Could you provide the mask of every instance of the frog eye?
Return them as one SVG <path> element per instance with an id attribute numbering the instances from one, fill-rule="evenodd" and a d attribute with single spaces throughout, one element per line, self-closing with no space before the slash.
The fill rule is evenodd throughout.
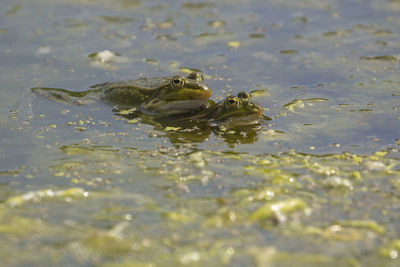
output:
<path id="1" fill-rule="evenodd" d="M 185 79 L 183 77 L 177 76 L 175 77 L 173 77 L 171 81 L 171 85 L 175 88 L 179 88 L 178 89 L 183 87 L 185 83 Z"/>
<path id="2" fill-rule="evenodd" d="M 238 98 L 234 97 L 228 97 L 225 102 L 227 107 L 232 108 L 237 107 L 239 105 L 239 101 Z"/>

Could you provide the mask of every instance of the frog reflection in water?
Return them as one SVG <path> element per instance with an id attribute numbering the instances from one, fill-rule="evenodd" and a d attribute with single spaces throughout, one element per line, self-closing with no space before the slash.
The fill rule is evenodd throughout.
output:
<path id="1" fill-rule="evenodd" d="M 249 94 L 241 91 L 237 96 L 229 96 L 216 104 L 210 100 L 207 106 L 202 110 L 196 113 L 191 114 L 168 116 L 155 116 L 141 115 L 142 123 L 154 125 L 156 130 L 164 131 L 172 143 L 197 143 L 205 141 L 209 136 L 212 130 L 218 136 L 222 137 L 226 142 L 231 144 L 238 143 L 253 143 L 257 138 L 260 127 L 257 123 L 263 119 L 269 120 L 270 119 L 262 114 L 263 110 L 262 107 L 252 100 Z M 138 116 L 134 114 L 121 116 L 131 119 Z"/>
<path id="2" fill-rule="evenodd" d="M 193 72 L 186 77 L 180 76 L 143 78 L 132 80 L 108 83 L 98 84 L 91 87 L 92 89 L 82 92 L 73 92 L 63 89 L 38 87 L 30 89 L 34 92 L 51 99 L 58 101 L 80 105 L 90 104 L 100 100 L 117 108 L 126 108 L 137 107 L 141 112 L 149 114 L 159 114 L 166 115 L 187 113 L 201 108 L 206 104 L 208 99 L 211 95 L 211 91 L 205 83 L 202 73 Z"/>

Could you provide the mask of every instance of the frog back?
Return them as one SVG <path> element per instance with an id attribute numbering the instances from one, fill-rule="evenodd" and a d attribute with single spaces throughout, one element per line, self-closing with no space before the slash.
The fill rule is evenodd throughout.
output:
<path id="1" fill-rule="evenodd" d="M 94 85 L 90 88 L 95 88 L 100 90 L 103 101 L 109 104 L 128 107 L 138 105 L 147 101 L 161 88 L 168 85 L 170 82 L 171 77 L 144 77 L 139 79 L 106 83 Z"/>

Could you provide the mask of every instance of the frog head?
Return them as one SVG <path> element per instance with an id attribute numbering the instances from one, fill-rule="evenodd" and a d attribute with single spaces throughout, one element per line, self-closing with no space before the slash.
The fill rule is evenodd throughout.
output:
<path id="1" fill-rule="evenodd" d="M 142 103 L 142 108 L 145 112 L 156 113 L 164 115 L 178 114 L 191 112 L 200 109 L 207 101 L 211 95 L 211 91 L 205 82 L 202 74 L 198 72 L 192 72 L 187 77 L 181 76 L 174 76 L 170 79 L 169 83 L 159 89 L 150 100 L 143 104 Z"/>
<path id="2" fill-rule="evenodd" d="M 240 92 L 237 96 L 228 96 L 223 100 L 217 103 L 208 111 L 207 118 L 210 120 L 223 122 L 228 124 L 234 126 L 248 125 L 256 123 L 261 119 L 263 110 L 262 107 L 252 100 L 249 94 L 244 92 Z"/>

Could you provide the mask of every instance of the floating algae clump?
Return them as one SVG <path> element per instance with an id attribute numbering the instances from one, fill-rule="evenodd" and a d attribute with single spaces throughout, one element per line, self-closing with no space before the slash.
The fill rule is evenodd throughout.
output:
<path id="1" fill-rule="evenodd" d="M 306 203 L 302 200 L 298 198 L 291 199 L 284 200 L 276 201 L 263 205 L 250 215 L 250 220 L 255 221 L 269 219 L 279 222 L 285 222 L 287 215 L 292 213 L 301 211 L 307 214 L 311 212 L 310 211 Z"/>
<path id="2" fill-rule="evenodd" d="M 31 191 L 24 194 L 12 197 L 11 197 L 5 201 L 5 202 L 8 206 L 13 207 L 20 205 L 22 205 L 27 202 L 32 201 L 38 201 L 42 199 L 52 198 L 55 197 L 62 198 L 76 196 L 88 197 L 88 192 L 81 188 L 77 188 L 73 187 L 75 188 L 71 188 L 64 190 L 58 190 L 54 191 L 51 189 L 47 189 L 35 191 Z"/>

